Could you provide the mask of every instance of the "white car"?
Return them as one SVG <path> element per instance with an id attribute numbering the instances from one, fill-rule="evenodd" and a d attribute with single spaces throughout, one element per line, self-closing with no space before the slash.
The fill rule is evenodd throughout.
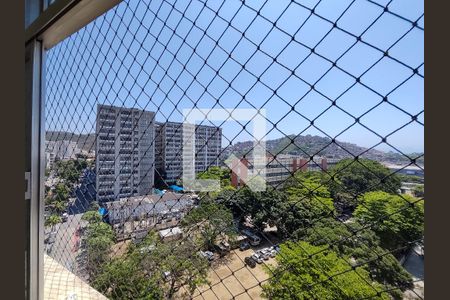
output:
<path id="1" fill-rule="evenodd" d="M 259 249 L 258 253 L 264 260 L 268 260 L 270 257 L 270 253 L 268 249 L 266 248 L 264 248 L 260 250 Z"/>
<path id="2" fill-rule="evenodd" d="M 251 257 L 259 264 L 261 264 L 263 261 L 262 257 L 257 253 L 253 253 Z"/>
<path id="3" fill-rule="evenodd" d="M 272 258 L 274 258 L 276 256 L 277 252 L 276 250 L 272 249 L 268 251 L 270 252 L 269 253 Z"/>

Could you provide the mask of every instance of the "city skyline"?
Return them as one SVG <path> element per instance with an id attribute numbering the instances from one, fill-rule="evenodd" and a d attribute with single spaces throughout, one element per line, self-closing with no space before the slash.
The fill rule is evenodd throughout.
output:
<path id="1" fill-rule="evenodd" d="M 93 132 L 95 116 L 87 112 L 98 103 L 157 111 L 156 121 L 182 121 L 181 111 L 185 108 L 212 108 L 254 107 L 267 109 L 268 128 L 277 123 L 277 128 L 268 133 L 267 140 L 298 133 L 324 136 L 324 132 L 337 139 L 370 148 L 382 140 L 367 127 L 384 137 L 407 123 L 407 126 L 389 136 L 387 141 L 404 152 L 423 152 L 423 73 L 423 31 L 416 28 L 411 29 L 409 22 L 384 14 L 378 19 L 383 10 L 375 3 L 357 1 L 338 22 L 341 29 L 333 29 L 327 20 L 335 21 L 351 1 L 329 1 L 316 7 L 317 14 L 310 15 L 308 9 L 316 5 L 318 1 L 310 1 L 300 5 L 288 1 L 268 2 L 261 8 L 256 0 L 242 6 L 238 0 L 203 4 L 196 1 L 188 8 L 177 2 L 169 20 L 165 22 L 171 9 L 169 3 L 129 1 L 118 6 L 64 41 L 59 47 L 49 51 L 49 62 L 56 61 L 68 66 L 64 74 L 53 75 L 49 69 L 49 85 L 56 89 L 47 91 L 47 114 L 64 106 L 67 110 L 47 124 L 47 128 L 84 133 Z M 421 1 L 394 1 L 388 8 L 394 13 L 400 12 L 423 28 L 423 9 Z M 228 122 L 223 125 L 224 142 L 250 140 L 248 134 L 238 133 L 243 124 Z M 56 88 L 62 77 L 75 82 L 79 88 L 62 92 Z M 276 28 L 261 20 L 250 23 L 259 8 L 263 16 L 270 20 L 280 17 Z M 65 47 L 86 47 L 93 50 L 64 57 Z M 117 26 L 117 34 L 112 31 L 101 34 L 100 28 L 106 23 Z M 62 120 L 69 115 L 79 116 L 80 122 L 65 124 Z M 315 84 L 317 79 L 324 75 L 330 65 L 328 60 L 337 61 L 336 66 Z M 118 56 L 113 56 L 108 49 L 113 46 L 119 49 Z M 214 28 L 207 26 L 218 10 Z M 416 75 L 401 63 L 417 67 Z M 352 76 L 361 76 L 361 81 L 354 85 Z M 140 14 L 140 8 L 149 7 L 148 14 Z M 288 22 L 294 14 L 298 16 L 294 25 Z M 359 43 L 349 33 L 362 36 Z M 385 144 L 380 149 L 385 151 L 394 150 Z M 389 49 L 389 58 L 375 48 L 384 51 Z M 366 69 L 379 60 L 376 66 L 363 74 Z M 304 31 L 294 32 L 304 22 Z M 356 42 L 346 55 L 343 51 Z M 282 82 L 293 70 L 295 75 Z M 194 27 L 188 18 L 198 20 Z M 390 102 L 379 102 L 387 95 Z M 354 124 L 356 116 L 359 120 L 364 125 Z M 337 99 L 335 107 L 328 98 Z M 310 127 L 310 119 L 319 129 Z M 416 121 L 412 122 L 409 114 L 416 116 Z M 349 130 L 338 136 L 342 130 L 350 126 Z M 255 44 L 261 44 L 261 49 L 257 52 Z M 83 88 L 93 91 L 84 95 Z M 231 27 L 225 28 L 226 21 L 231 22 Z M 123 51 L 125 45 L 129 45 L 128 52 Z M 326 38 L 314 47 L 325 34 Z M 187 18 L 180 18 L 184 10 Z M 245 32 L 245 37 L 240 38 L 240 32 Z M 402 42 L 394 43 L 403 35 Z M 152 27 L 148 34 L 144 29 Z M 373 26 L 363 32 L 373 22 Z"/>

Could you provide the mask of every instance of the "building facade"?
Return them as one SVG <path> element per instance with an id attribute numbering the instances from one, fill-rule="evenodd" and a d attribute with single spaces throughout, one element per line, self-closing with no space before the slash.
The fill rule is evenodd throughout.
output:
<path id="1" fill-rule="evenodd" d="M 194 207 L 197 199 L 191 195 L 167 192 L 162 195 L 151 194 L 151 195 L 123 198 L 117 201 L 107 202 L 103 204 L 107 211 L 108 221 L 112 226 L 118 240 L 122 240 L 132 238 L 144 238 L 150 229 L 160 230 L 177 226 L 184 215 Z"/>
<path id="2" fill-rule="evenodd" d="M 276 187 L 280 187 L 288 178 L 292 177 L 294 173 L 300 170 L 303 171 L 326 171 L 330 167 L 335 165 L 339 160 L 333 159 L 329 159 L 321 157 L 315 157 L 313 160 L 302 157 L 289 155 L 278 155 L 276 158 L 268 156 L 264 173 L 266 184 Z M 232 163 L 232 167 L 231 184 L 235 187 L 239 187 L 244 185 L 246 180 L 253 172 L 253 165 L 246 159 L 235 159 Z"/>
<path id="3" fill-rule="evenodd" d="M 183 123 L 173 122 L 167 122 L 165 123 L 156 123 L 156 146 L 155 150 L 156 162 L 156 175 L 165 185 L 176 184 L 177 180 L 183 177 Z M 195 173 L 205 171 L 209 166 L 219 166 L 219 156 L 221 152 L 222 130 L 220 127 L 201 125 L 195 125 L 195 133 L 190 134 L 184 134 L 188 139 L 195 134 Z"/>
<path id="4" fill-rule="evenodd" d="M 155 113 L 153 112 L 105 105 L 98 105 L 97 110 L 96 133 L 96 181 L 97 201 L 102 202 L 113 201 L 125 197 L 144 195 L 150 194 L 154 185 L 155 151 L 154 143 L 155 131 L 154 121 Z"/>
<path id="5" fill-rule="evenodd" d="M 77 141 L 62 140 L 58 141 L 51 141 L 47 140 L 45 142 L 45 146 L 46 168 L 50 168 L 56 160 L 64 160 L 75 159 L 77 154 L 81 153 L 81 151 L 78 147 Z"/>

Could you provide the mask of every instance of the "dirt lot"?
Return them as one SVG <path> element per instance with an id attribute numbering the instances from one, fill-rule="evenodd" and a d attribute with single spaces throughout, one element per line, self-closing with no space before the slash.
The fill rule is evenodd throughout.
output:
<path id="1" fill-rule="evenodd" d="M 263 299 L 260 295 L 262 290 L 258 283 L 264 284 L 269 277 L 264 270 L 264 265 L 275 265 L 275 260 L 271 258 L 261 264 L 257 264 L 253 269 L 244 264 L 244 258 L 253 254 L 255 250 L 251 249 L 244 251 L 237 249 L 232 251 L 229 255 L 222 259 L 214 262 L 208 277 L 211 286 L 206 285 L 201 287 L 194 293 L 193 298 L 197 300 L 203 299 L 207 300 L 211 299 L 235 299 L 239 300 L 250 299 Z"/>

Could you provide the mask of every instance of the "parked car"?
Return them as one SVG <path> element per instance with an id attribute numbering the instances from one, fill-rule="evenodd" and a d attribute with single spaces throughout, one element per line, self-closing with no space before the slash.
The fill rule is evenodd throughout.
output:
<path id="1" fill-rule="evenodd" d="M 243 242 L 239 245 L 239 249 L 242 251 L 249 249 L 250 249 L 250 244 L 247 242 Z"/>
<path id="2" fill-rule="evenodd" d="M 214 255 L 213 252 L 209 251 L 198 251 L 199 255 L 205 258 L 209 261 L 211 261 L 214 259 Z"/>
<path id="3" fill-rule="evenodd" d="M 278 253 L 279 253 L 281 249 L 279 245 L 277 244 L 271 247 L 271 248 Z"/>
<path id="4" fill-rule="evenodd" d="M 253 253 L 255 254 L 252 254 L 251 258 L 255 260 L 258 264 L 261 264 L 263 262 L 263 258 L 257 253 Z"/>
<path id="5" fill-rule="evenodd" d="M 272 249 L 270 251 L 269 249 L 270 257 L 272 257 L 272 258 L 276 257 L 276 255 L 278 252 L 276 250 Z"/>
<path id="6" fill-rule="evenodd" d="M 68 218 L 69 214 L 68 216 L 68 213 L 63 213 L 62 216 L 62 222 L 67 222 Z"/>
<path id="7" fill-rule="evenodd" d="M 230 244 L 226 241 L 221 241 L 220 244 L 221 245 L 229 251 L 230 249 Z"/>
<path id="8" fill-rule="evenodd" d="M 214 249 L 218 252 L 220 256 L 224 256 L 225 255 L 230 251 L 229 245 L 227 242 L 228 247 L 221 242 L 219 243 L 215 245 L 214 244 Z"/>
<path id="9" fill-rule="evenodd" d="M 57 232 L 55 231 L 51 231 L 53 232 L 50 232 L 48 237 L 46 239 L 45 237 L 44 243 L 47 244 L 53 244 L 55 241 Z"/>
<path id="10" fill-rule="evenodd" d="M 210 251 L 205 251 L 205 255 L 206 254 L 209 261 L 212 261 L 214 258 L 214 253 Z"/>
<path id="11" fill-rule="evenodd" d="M 256 262 L 255 261 L 252 257 L 249 256 L 244 258 L 244 263 L 250 267 L 253 268 L 256 266 Z"/>
<path id="12" fill-rule="evenodd" d="M 267 260 L 270 258 L 270 254 L 266 248 L 259 250 L 258 253 L 262 259 Z"/>
<path id="13" fill-rule="evenodd" d="M 249 230 L 245 229 L 243 231 L 242 229 L 242 234 L 243 234 L 248 237 L 249 242 L 252 246 L 256 246 L 260 244 L 261 240 L 261 238 Z"/>

